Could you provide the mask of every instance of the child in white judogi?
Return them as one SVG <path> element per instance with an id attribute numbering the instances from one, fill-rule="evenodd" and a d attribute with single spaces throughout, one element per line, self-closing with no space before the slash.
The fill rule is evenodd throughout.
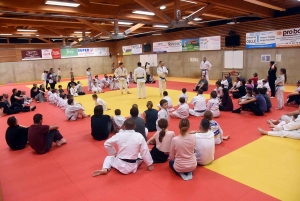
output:
<path id="1" fill-rule="evenodd" d="M 70 90 L 70 94 L 74 96 L 78 96 L 78 87 L 82 85 L 81 84 L 77 84 L 75 87 L 75 84 L 72 84 Z"/>
<path id="2" fill-rule="evenodd" d="M 211 98 L 207 103 L 207 107 L 206 111 L 211 111 L 213 115 L 213 117 L 219 117 L 220 115 L 219 105 L 220 103 L 217 97 L 217 95 L 216 91 L 212 91 L 211 94 Z"/>
<path id="3" fill-rule="evenodd" d="M 59 107 L 63 110 L 65 110 L 68 104 L 67 101 L 68 101 L 67 96 L 68 95 L 64 94 L 60 97 L 62 98 L 60 99 L 58 107 Z"/>
<path id="4" fill-rule="evenodd" d="M 128 118 L 124 123 L 124 125 L 126 130 L 120 133 L 118 133 L 109 139 L 103 144 L 105 148 L 108 153 L 108 155 L 105 159 L 101 170 L 97 170 L 92 174 L 95 176 L 107 174 L 110 169 L 114 168 L 124 174 L 135 173 L 137 170 L 140 164 L 144 161 L 148 167 L 149 170 L 153 170 L 155 168 L 152 166 L 153 162 L 152 157 L 151 157 L 148 146 L 144 138 L 141 134 L 134 131 L 135 127 L 134 121 Z M 117 152 L 114 146 L 117 146 Z"/>
<path id="5" fill-rule="evenodd" d="M 119 89 L 119 82 L 117 77 L 116 79 L 115 75 L 112 80 L 112 84 L 110 86 L 110 90 L 115 90 Z"/>
<path id="6" fill-rule="evenodd" d="M 282 116 L 280 120 L 276 121 L 272 120 L 269 120 L 267 121 L 270 125 L 273 131 L 287 130 L 293 130 L 300 129 L 299 125 L 300 126 L 297 122 L 298 121 L 300 121 L 300 117 L 297 113 L 296 115 L 290 117 L 285 115 Z"/>
<path id="7" fill-rule="evenodd" d="M 186 91 L 186 88 L 183 88 L 182 90 L 182 94 L 179 96 L 179 100 L 182 96 L 184 98 L 186 103 L 188 102 L 188 95 L 186 93 L 187 89 Z M 181 105 L 180 101 L 178 104 L 179 105 Z"/>
<path id="8" fill-rule="evenodd" d="M 56 104 L 57 103 L 57 99 L 56 95 L 57 97 L 57 93 L 56 89 L 52 89 L 52 92 L 49 96 L 49 100 L 50 104 Z"/>
<path id="9" fill-rule="evenodd" d="M 230 138 L 230 136 L 225 136 L 223 135 L 223 131 L 217 121 L 213 120 L 213 113 L 210 111 L 206 111 L 204 114 L 204 119 L 207 119 L 210 123 L 210 129 L 214 134 L 214 138 L 215 144 L 221 144 L 223 140 L 226 140 Z"/>
<path id="10" fill-rule="evenodd" d="M 84 112 L 84 108 L 79 104 L 74 104 L 74 100 L 72 99 L 68 99 L 68 105 L 65 111 L 65 115 L 68 121 L 73 121 L 77 120 L 77 119 L 80 115 L 82 118 L 86 118 L 90 116 L 91 115 L 86 115 Z"/>
<path id="11" fill-rule="evenodd" d="M 92 97 L 95 102 L 95 106 L 100 105 L 102 106 L 104 111 L 109 110 L 111 109 L 106 107 L 108 106 L 107 105 L 105 101 L 100 98 L 95 94 L 93 94 Z"/>
<path id="12" fill-rule="evenodd" d="M 98 77 L 98 75 L 96 75 L 95 78 L 95 82 L 97 83 L 98 87 L 103 88 L 104 88 L 104 85 Z"/>
<path id="13" fill-rule="evenodd" d="M 168 101 L 164 99 L 163 98 L 160 102 L 160 105 L 161 109 L 158 113 L 158 118 L 156 122 L 156 126 L 158 132 L 159 131 L 162 129 L 158 126 L 158 121 L 163 118 L 167 120 L 168 122 L 170 118 L 170 117 L 168 109 Z"/>
<path id="14" fill-rule="evenodd" d="M 223 78 L 221 82 L 221 84 L 224 88 L 228 89 L 229 85 L 227 78 L 227 76 L 223 76 Z"/>
<path id="15" fill-rule="evenodd" d="M 190 104 L 194 105 L 194 108 L 193 109 L 189 109 L 189 111 L 190 115 L 197 116 L 195 117 L 203 116 L 203 115 L 206 110 L 206 98 L 201 94 L 203 94 L 203 90 L 201 89 L 198 90 L 198 95 L 193 98 L 190 103 Z"/>
<path id="16" fill-rule="evenodd" d="M 168 101 L 168 111 L 170 112 L 175 110 L 173 107 L 172 99 L 168 96 L 168 92 L 166 91 L 164 91 L 163 93 L 164 97 L 162 98 Z M 161 105 L 159 104 L 156 106 L 160 109 L 161 109 Z"/>
<path id="17" fill-rule="evenodd" d="M 110 86 L 110 81 L 107 75 L 106 74 L 103 76 L 105 77 L 100 80 L 103 86 L 102 88 L 106 88 Z"/>
<path id="18" fill-rule="evenodd" d="M 47 89 L 48 93 L 47 91 L 47 100 L 51 101 L 49 99 L 51 94 L 52 94 L 51 88 L 49 86 Z"/>
<path id="19" fill-rule="evenodd" d="M 115 116 L 112 117 L 112 119 L 114 130 L 115 133 L 119 132 L 121 130 L 124 123 L 126 119 L 125 117 L 121 116 L 121 111 L 120 109 L 116 109 L 115 112 Z"/>
<path id="20" fill-rule="evenodd" d="M 221 83 L 222 82 L 218 81 L 216 83 L 216 88 L 213 90 L 216 91 L 218 99 L 220 99 L 220 98 L 223 94 L 223 89 L 221 85 Z"/>
<path id="21" fill-rule="evenodd" d="M 100 88 L 96 82 L 97 81 L 93 81 L 92 84 L 92 92 L 95 93 L 102 93 L 102 89 Z"/>
<path id="22" fill-rule="evenodd" d="M 185 98 L 182 97 L 179 99 L 180 105 L 177 110 L 173 111 L 175 112 L 170 113 L 170 116 L 174 118 L 178 118 L 182 119 L 190 117 L 189 116 L 189 105 L 185 102 Z"/>

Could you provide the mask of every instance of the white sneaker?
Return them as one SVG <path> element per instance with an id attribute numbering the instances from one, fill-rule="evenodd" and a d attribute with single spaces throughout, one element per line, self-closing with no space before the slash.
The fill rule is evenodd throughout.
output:
<path id="1" fill-rule="evenodd" d="M 190 181 L 193 177 L 193 173 L 191 172 L 189 172 L 187 176 Z"/>
<path id="2" fill-rule="evenodd" d="M 66 143 L 67 141 L 67 140 L 63 138 L 64 139 L 62 139 L 58 141 L 56 141 L 56 143 L 58 147 L 61 146 L 61 145 Z"/>
<path id="3" fill-rule="evenodd" d="M 188 174 L 187 176 L 185 173 L 179 173 L 182 179 L 186 181 L 189 180 Z"/>

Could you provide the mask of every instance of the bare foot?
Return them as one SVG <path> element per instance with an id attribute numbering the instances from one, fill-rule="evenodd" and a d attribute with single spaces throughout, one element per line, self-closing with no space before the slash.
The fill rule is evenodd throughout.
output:
<path id="1" fill-rule="evenodd" d="M 107 174 L 108 170 L 106 169 L 101 169 L 103 170 L 98 170 L 94 171 L 93 176 L 94 177 L 101 175 L 103 175 Z"/>
<path id="2" fill-rule="evenodd" d="M 268 134 L 267 131 L 265 131 L 260 128 L 258 128 L 258 131 L 263 135 L 267 135 Z"/>
<path id="3" fill-rule="evenodd" d="M 152 171 L 153 169 L 154 171 L 154 167 L 155 166 L 152 165 L 148 166 L 148 170 Z"/>
<path id="4" fill-rule="evenodd" d="M 231 138 L 230 137 L 229 135 L 227 136 L 223 136 L 223 140 L 227 140 Z"/>
<path id="5" fill-rule="evenodd" d="M 107 108 L 107 110 L 112 110 L 109 108 Z"/>
<path id="6" fill-rule="evenodd" d="M 278 107 L 274 109 L 278 110 L 283 109 L 283 107 L 280 108 L 279 109 Z"/>
<path id="7" fill-rule="evenodd" d="M 91 116 L 90 114 L 83 116 L 83 118 L 87 118 Z"/>

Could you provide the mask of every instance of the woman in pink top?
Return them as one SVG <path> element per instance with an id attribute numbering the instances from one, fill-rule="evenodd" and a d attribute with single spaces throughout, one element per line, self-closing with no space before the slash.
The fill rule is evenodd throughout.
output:
<path id="1" fill-rule="evenodd" d="M 177 174 L 178 174 L 185 180 L 191 180 L 192 178 L 192 171 L 197 167 L 197 163 L 196 158 L 194 152 L 196 144 L 196 140 L 194 135 L 192 135 L 188 134 L 188 129 L 190 128 L 190 124 L 189 120 L 185 119 L 182 119 L 179 124 L 180 131 L 180 135 L 173 138 L 171 144 L 170 155 L 170 159 L 171 159 L 169 163 L 170 168 Z"/>
<path id="2" fill-rule="evenodd" d="M 158 121 L 158 125 L 161 130 L 161 131 L 155 133 L 152 138 L 150 138 L 147 142 L 148 146 L 150 144 L 155 144 L 150 153 L 155 164 L 156 163 L 162 163 L 167 161 L 169 157 L 170 147 L 173 137 L 175 137 L 175 133 L 172 131 L 168 131 L 168 121 L 165 119 L 161 119 Z"/>

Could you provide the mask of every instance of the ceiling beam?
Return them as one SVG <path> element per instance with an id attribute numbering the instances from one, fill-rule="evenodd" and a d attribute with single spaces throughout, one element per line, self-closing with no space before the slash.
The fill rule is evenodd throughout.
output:
<path id="1" fill-rule="evenodd" d="M 206 5 L 206 6 L 199 9 L 193 13 L 188 16 L 187 18 L 192 17 L 193 15 L 193 19 L 197 17 L 199 17 L 205 13 L 210 10 L 214 7 L 216 6 L 213 4 L 210 4 Z"/>
<path id="2" fill-rule="evenodd" d="M 203 13 L 202 16 L 210 17 L 214 18 L 223 19 L 227 19 L 232 18 L 228 16 L 214 15 L 216 14 Z"/>
<path id="3" fill-rule="evenodd" d="M 263 2 L 256 0 L 244 0 L 244 1 L 254 4 L 268 8 L 275 10 L 282 11 L 287 11 L 285 10 L 287 9 L 276 6 Z"/>
<path id="4" fill-rule="evenodd" d="M 169 22 L 166 17 L 167 16 L 162 13 L 164 12 L 162 12 L 155 7 L 150 3 L 144 0 L 133 0 L 145 8 L 152 12 L 157 16 L 164 21 L 164 22 L 169 23 Z"/>
<path id="5" fill-rule="evenodd" d="M 109 32 L 104 28 L 101 26 L 96 25 L 84 19 L 77 19 L 78 21 L 92 28 L 93 29 L 100 31 L 103 35 L 110 35 L 110 32 Z"/>
<path id="6" fill-rule="evenodd" d="M 85 7 L 90 7 L 90 1 L 86 0 L 74 0 L 74 2 L 78 3 L 84 6 Z"/>
<path id="7" fill-rule="evenodd" d="M 130 33 L 131 33 L 143 26 L 145 25 L 141 23 L 140 23 L 138 24 L 137 24 L 126 30 L 125 31 L 124 33 L 127 35 Z"/>
<path id="8" fill-rule="evenodd" d="M 274 11 L 268 8 L 263 7 L 250 3 L 239 0 L 209 0 L 210 3 L 213 4 L 220 6 L 224 8 L 226 8 L 241 11 L 248 14 L 255 14 L 264 17 L 272 17 L 274 13 Z M 202 0 L 201 0 L 199 1 L 206 2 Z"/>
<path id="9" fill-rule="evenodd" d="M 47 43 L 52 43 L 52 42 L 48 40 L 41 37 L 35 37 L 38 38 L 40 40 L 41 40 Z"/>
<path id="10" fill-rule="evenodd" d="M 46 27 L 42 27 L 45 29 L 56 34 L 60 36 L 64 36 L 66 34 L 57 30 L 55 30 L 51 28 L 44 26 Z"/>
<path id="11" fill-rule="evenodd" d="M 181 15 L 180 4 L 180 0 L 174 0 L 174 19 L 178 21 L 179 20 L 181 19 Z"/>

